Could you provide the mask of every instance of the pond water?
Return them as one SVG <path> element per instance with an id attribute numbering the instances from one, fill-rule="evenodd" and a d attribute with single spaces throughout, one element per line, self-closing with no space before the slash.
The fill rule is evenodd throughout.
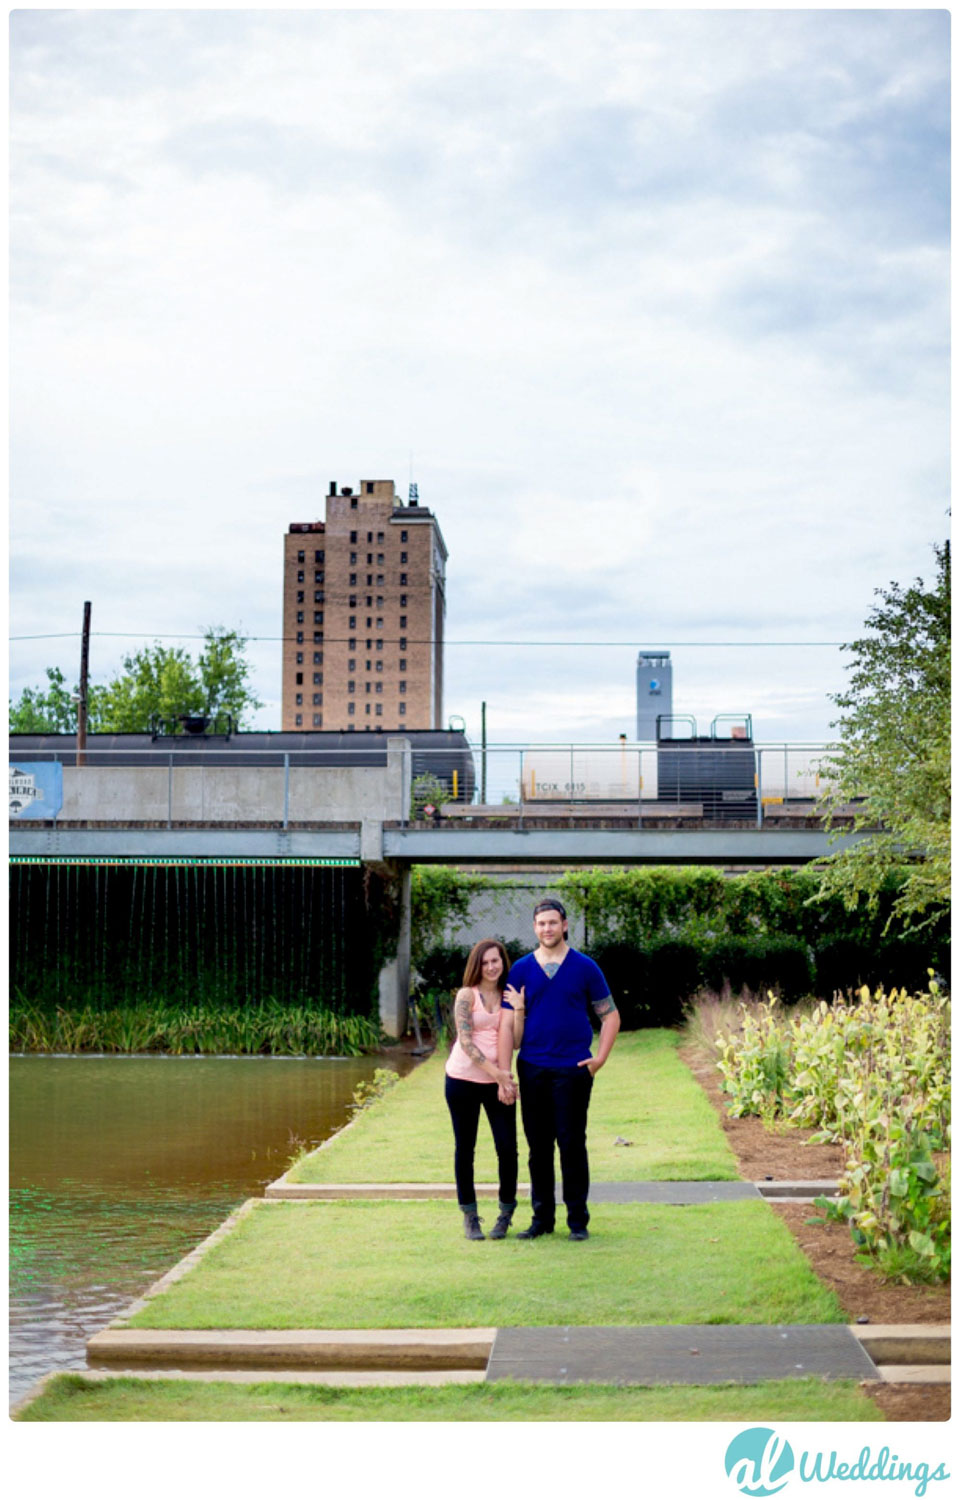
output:
<path id="1" fill-rule="evenodd" d="M 409 1072 L 411 1059 L 16 1056 L 10 1058 L 10 1238 L 11 1402 L 51 1369 L 85 1369 L 85 1342 L 216 1227 L 232 1209 L 282 1174 L 299 1143 L 318 1144 L 346 1122 L 354 1088 L 381 1066 Z"/>

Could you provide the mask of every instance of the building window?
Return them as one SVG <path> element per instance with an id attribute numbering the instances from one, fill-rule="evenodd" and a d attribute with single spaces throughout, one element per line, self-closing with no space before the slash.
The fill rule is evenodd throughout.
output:
<path id="1" fill-rule="evenodd" d="M 302 644 L 304 641 L 304 634 L 302 631 L 298 631 L 296 636 L 296 640 L 297 644 Z"/>
<path id="2" fill-rule="evenodd" d="M 301 564 L 305 562 L 305 552 L 301 550 L 297 554 L 297 562 Z"/>
<path id="3" fill-rule="evenodd" d="M 297 574 L 297 583 L 304 583 L 304 573 L 301 569 Z"/>
<path id="4" fill-rule="evenodd" d="M 355 657 L 348 660 L 348 672 L 355 672 L 356 668 L 356 661 Z"/>
<path id="5" fill-rule="evenodd" d="M 316 590 L 314 596 L 314 602 L 321 605 L 324 601 L 324 594 L 323 590 Z"/>
<path id="6" fill-rule="evenodd" d="M 377 575 L 377 587 L 383 586 L 384 582 L 384 575 Z"/>
<path id="7" fill-rule="evenodd" d="M 377 566 L 384 566 L 384 554 L 378 552 L 377 557 Z"/>
<path id="8" fill-rule="evenodd" d="M 314 726 L 318 728 L 322 726 L 322 714 L 316 713 L 313 716 L 313 722 Z"/>
<path id="9" fill-rule="evenodd" d="M 368 659 L 366 662 L 366 671 L 369 672 L 372 670 L 372 662 Z"/>
<path id="10" fill-rule="evenodd" d="M 314 630 L 313 637 L 314 644 L 321 643 L 323 639 L 323 630 Z"/>
<path id="11" fill-rule="evenodd" d="M 325 560 L 325 550 L 315 550 L 315 564 L 322 564 Z"/>
<path id="12" fill-rule="evenodd" d="M 399 703 L 399 716 L 405 716 L 406 712 L 406 703 Z"/>
<path id="13" fill-rule="evenodd" d="M 322 685 L 323 678 L 322 673 L 316 671 L 313 675 L 313 679 L 314 685 L 318 686 Z"/>
<path id="14" fill-rule="evenodd" d="M 382 630 L 384 626 L 384 622 L 383 617 L 376 617 L 376 626 L 377 630 Z"/>
<path id="15" fill-rule="evenodd" d="M 357 555 L 355 551 L 351 551 L 349 557 L 349 565 L 355 565 L 357 561 Z"/>
<path id="16" fill-rule="evenodd" d="M 401 586 L 407 586 L 407 574 L 402 572 L 400 575 L 400 582 Z"/>
<path id="17" fill-rule="evenodd" d="M 314 619 L 313 621 L 315 625 L 323 623 L 323 611 L 314 611 Z"/>
<path id="18" fill-rule="evenodd" d="M 399 670 L 402 672 L 406 672 L 407 668 L 407 662 L 405 658 L 401 658 L 399 661 Z"/>
<path id="19" fill-rule="evenodd" d="M 382 704 L 376 704 L 376 715 L 381 716 L 383 712 L 383 708 Z"/>
<path id="20" fill-rule="evenodd" d="M 402 551 L 400 557 L 400 562 L 405 565 L 408 561 L 408 555 L 406 551 Z"/>
<path id="21" fill-rule="evenodd" d="M 377 532 L 377 541 L 378 545 L 382 545 L 384 541 L 384 532 Z"/>
<path id="22" fill-rule="evenodd" d="M 366 482 L 366 494 L 374 494 L 374 482 Z"/>
<path id="23" fill-rule="evenodd" d="M 296 662 L 298 666 L 303 663 L 303 652 L 296 652 Z"/>
<path id="24" fill-rule="evenodd" d="M 399 684 L 399 690 L 401 694 L 406 694 L 407 686 L 405 680 L 401 680 Z"/>
<path id="25" fill-rule="evenodd" d="M 303 681 L 303 672 L 297 672 L 295 678 L 297 686 L 302 685 Z"/>
<path id="26" fill-rule="evenodd" d="M 352 702 L 348 704 L 347 711 L 349 716 L 355 715 L 356 709 L 356 704 Z"/>
<path id="27" fill-rule="evenodd" d="M 358 509 L 358 497 L 351 497 L 350 504 L 350 509 Z"/>
<path id="28" fill-rule="evenodd" d="M 296 616 L 296 620 L 297 624 L 304 624 L 304 613 L 302 610 L 297 612 Z"/>
<path id="29" fill-rule="evenodd" d="M 313 702 L 314 706 L 318 706 L 322 705 L 322 693 L 313 693 Z"/>
<path id="30" fill-rule="evenodd" d="M 349 539 L 351 544 L 355 544 L 357 541 L 357 531 L 351 531 L 349 535 Z"/>
<path id="31" fill-rule="evenodd" d="M 382 608 L 384 603 L 384 599 L 382 595 L 378 595 L 376 598 L 376 604 L 378 609 Z"/>
<path id="32" fill-rule="evenodd" d="M 303 701 L 303 697 L 302 693 L 297 693 L 295 700 L 297 706 L 302 705 Z"/>
<path id="33" fill-rule="evenodd" d="M 367 609 L 371 609 L 373 604 L 372 596 L 367 595 L 365 601 Z"/>
<path id="34" fill-rule="evenodd" d="M 303 590 L 297 591 L 296 600 L 297 603 L 302 604 L 305 602 L 305 594 Z"/>
<path id="35" fill-rule="evenodd" d="M 406 608 L 407 604 L 407 597 L 405 594 L 401 594 L 400 599 L 400 608 Z"/>
<path id="36" fill-rule="evenodd" d="M 401 530 L 400 541 L 404 544 L 408 542 L 408 531 L 404 529 L 405 530 Z"/>
<path id="37" fill-rule="evenodd" d="M 365 684 L 365 691 L 366 695 L 370 695 L 371 691 L 371 685 L 368 680 Z"/>
<path id="38" fill-rule="evenodd" d="M 357 645 L 356 638 L 350 638 L 348 641 L 348 650 L 352 652 L 356 651 Z"/>
<path id="39" fill-rule="evenodd" d="M 315 665 L 322 665 L 323 661 L 323 652 L 314 652 L 313 661 Z"/>
<path id="40" fill-rule="evenodd" d="M 368 530 L 367 537 L 367 544 L 371 544 L 373 540 L 373 532 Z"/>
<path id="41" fill-rule="evenodd" d="M 356 688 L 356 684 L 354 680 L 348 680 L 348 694 L 355 694 Z"/>
<path id="42" fill-rule="evenodd" d="M 356 627 L 356 615 L 350 615 L 348 622 L 348 628 L 355 629 Z"/>
<path id="43" fill-rule="evenodd" d="M 373 562 L 373 554 L 368 552 L 366 560 L 368 566 L 372 566 Z"/>
<path id="44" fill-rule="evenodd" d="M 303 720 L 303 714 L 296 714 L 295 721 L 296 727 L 301 727 Z"/>
<path id="45" fill-rule="evenodd" d="M 365 706 L 365 714 L 369 717 L 371 710 L 371 706 L 368 702 Z"/>
<path id="46" fill-rule="evenodd" d="M 383 670 L 383 662 L 379 660 L 376 663 L 376 671 L 382 674 Z M 378 688 L 379 691 L 379 685 Z"/>
<path id="47" fill-rule="evenodd" d="M 369 652 L 372 648 L 372 639 L 368 638 L 366 641 L 366 650 Z"/>
<path id="48" fill-rule="evenodd" d="M 373 586 L 373 575 L 368 574 L 366 580 L 366 584 L 369 589 Z"/>
<path id="49" fill-rule="evenodd" d="M 366 628 L 369 629 L 372 627 L 373 622 L 373 618 L 368 616 L 366 619 Z"/>
<path id="50" fill-rule="evenodd" d="M 357 582 L 357 576 L 354 572 L 349 575 L 349 585 L 355 587 Z"/>
<path id="51" fill-rule="evenodd" d="M 349 608 L 354 609 L 356 606 L 356 595 L 350 595 L 348 601 Z"/>
<path id="52" fill-rule="evenodd" d="M 375 644 L 375 649 L 379 652 L 383 650 L 384 643 L 382 639 L 378 638 Z"/>
<path id="53" fill-rule="evenodd" d="M 399 624 L 401 629 L 405 629 L 407 626 L 407 615 L 401 615 L 399 620 Z"/>
<path id="54" fill-rule="evenodd" d="M 381 682 L 377 682 L 375 686 L 375 690 L 378 695 L 381 695 L 383 692 L 383 685 Z"/>
<path id="55" fill-rule="evenodd" d="M 405 637 L 401 637 L 399 641 L 399 649 L 404 652 L 407 648 L 407 640 Z"/>

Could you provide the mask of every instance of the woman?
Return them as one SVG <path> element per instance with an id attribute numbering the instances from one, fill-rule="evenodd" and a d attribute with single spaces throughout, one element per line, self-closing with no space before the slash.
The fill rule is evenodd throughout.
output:
<path id="1" fill-rule="evenodd" d="M 516 1122 L 516 1087 L 509 1071 L 516 1034 L 523 1024 L 524 994 L 509 987 L 505 995 L 515 1010 L 503 1009 L 501 1004 L 509 961 L 502 943 L 492 938 L 475 943 L 467 961 L 462 988 L 457 992 L 454 1014 L 458 1035 L 446 1065 L 445 1094 L 455 1134 L 455 1170 L 458 1204 L 464 1216 L 464 1235 L 471 1240 L 485 1239 L 478 1216 L 474 1179 L 474 1157 L 481 1106 L 486 1112 L 492 1131 L 499 1167 L 499 1216 L 489 1238 L 504 1239 L 515 1211 L 518 1164 Z"/>

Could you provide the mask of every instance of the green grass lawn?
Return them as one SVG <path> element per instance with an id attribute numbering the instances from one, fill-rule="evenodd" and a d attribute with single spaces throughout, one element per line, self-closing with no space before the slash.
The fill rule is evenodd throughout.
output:
<path id="1" fill-rule="evenodd" d="M 592 1210 L 590 1241 L 571 1244 L 562 1232 L 534 1241 L 467 1242 L 462 1236 L 461 1216 L 452 1202 L 261 1202 L 182 1279 L 151 1301 L 130 1322 L 134 1328 L 387 1328 L 570 1324 L 613 1325 L 688 1323 L 816 1323 L 845 1321 L 835 1297 L 819 1282 L 783 1223 L 766 1203 L 752 1201 L 683 1207 L 642 1204 L 598 1205 Z"/>
<path id="2" fill-rule="evenodd" d="M 677 1055 L 678 1035 L 664 1029 L 621 1034 L 608 1062 L 596 1078 L 590 1106 L 588 1139 L 592 1177 L 597 1181 L 682 1180 L 737 1180 L 737 1166 L 707 1098 Z M 355 1124 L 293 1168 L 289 1179 L 296 1182 L 404 1182 L 449 1183 L 453 1181 L 453 1134 L 443 1092 L 444 1058 L 433 1056 L 359 1117 Z M 497 1181 L 496 1159 L 486 1121 L 482 1117 L 477 1150 L 477 1182 Z M 521 1181 L 525 1181 L 525 1144 L 518 1118 Z M 633 1143 L 628 1147 L 613 1145 L 618 1136 Z"/>
<path id="3" fill-rule="evenodd" d="M 41 1422 L 333 1421 L 423 1422 L 613 1421 L 620 1422 L 884 1421 L 881 1412 L 854 1382 L 802 1379 L 743 1386 L 688 1387 L 584 1386 L 561 1387 L 509 1382 L 463 1386 L 426 1386 L 349 1388 L 266 1383 L 244 1386 L 224 1382 L 156 1381 L 120 1378 L 97 1382 L 64 1373 L 51 1381 L 43 1394 L 21 1413 L 19 1420 Z"/>

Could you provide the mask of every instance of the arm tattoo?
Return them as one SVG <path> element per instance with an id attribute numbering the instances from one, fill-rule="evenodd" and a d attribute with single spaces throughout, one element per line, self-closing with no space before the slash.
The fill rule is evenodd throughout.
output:
<path id="1" fill-rule="evenodd" d="M 486 1059 L 473 1041 L 472 1014 L 473 997 L 469 991 L 461 991 L 457 996 L 454 1013 L 456 1022 L 458 1039 L 464 1052 L 472 1061 L 482 1065 Z"/>
<path id="2" fill-rule="evenodd" d="M 601 999 L 592 1001 L 593 1009 L 598 1018 L 602 1019 L 609 1015 L 617 1012 L 617 1007 L 611 995 L 608 995 Z"/>

